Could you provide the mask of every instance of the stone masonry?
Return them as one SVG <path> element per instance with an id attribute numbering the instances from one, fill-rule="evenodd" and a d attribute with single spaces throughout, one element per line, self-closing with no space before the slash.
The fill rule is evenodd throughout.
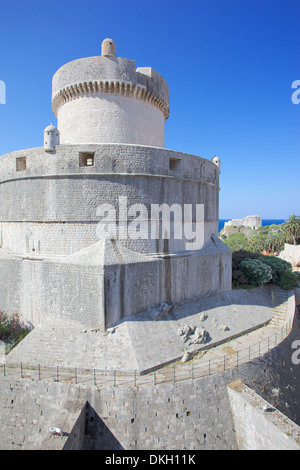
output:
<path id="1" fill-rule="evenodd" d="M 231 289 L 231 252 L 218 238 L 219 183 L 220 163 L 218 156 L 210 160 L 164 148 L 164 123 L 169 115 L 169 94 L 167 82 L 151 67 L 135 67 L 135 61 L 116 57 L 116 47 L 112 40 L 108 39 L 102 43 L 102 55 L 75 60 L 61 67 L 53 77 L 52 108 L 58 119 L 58 128 L 52 125 L 45 128 L 44 147 L 15 151 L 2 156 L 0 162 L 0 277 L 0 307 L 9 313 L 17 313 L 35 326 L 52 317 L 64 318 L 104 330 L 127 316 L 142 313 L 163 302 L 174 303 L 210 292 L 223 292 Z M 196 223 L 201 230 L 201 244 L 194 249 L 187 234 L 188 224 Z M 182 223 L 182 236 L 175 236 L 176 216 L 183 218 L 185 205 L 191 208 L 188 223 L 185 217 Z M 129 236 L 129 231 L 139 214 L 143 232 Z M 114 214 L 115 232 L 111 231 L 111 214 Z M 163 224 L 166 218 L 170 222 L 167 230 Z M 153 219 L 153 207 L 158 208 Z M 168 211 L 165 218 L 163 211 L 166 206 Z"/>

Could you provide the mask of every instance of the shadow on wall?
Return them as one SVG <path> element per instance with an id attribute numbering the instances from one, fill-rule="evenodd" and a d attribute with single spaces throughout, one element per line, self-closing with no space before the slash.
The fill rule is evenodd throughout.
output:
<path id="1" fill-rule="evenodd" d="M 101 419 L 101 418 L 90 404 L 91 403 L 87 402 L 82 412 L 84 413 L 84 424 L 81 428 L 81 432 L 75 431 L 78 426 L 76 422 L 70 434 L 69 438 L 64 447 L 64 450 L 72 449 L 83 450 L 125 450 L 104 422 L 105 418 Z M 78 441 L 78 434 L 81 434 L 81 437 Z"/>

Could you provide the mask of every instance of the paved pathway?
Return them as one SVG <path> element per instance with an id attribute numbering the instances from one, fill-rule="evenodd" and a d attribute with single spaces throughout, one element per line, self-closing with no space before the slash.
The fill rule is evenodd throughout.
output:
<path id="1" fill-rule="evenodd" d="M 10 361 L 0 367 L 0 376 L 13 376 L 38 380 L 54 380 L 101 388 L 107 386 L 130 386 L 134 387 L 152 384 L 156 386 L 163 383 L 175 383 L 181 380 L 188 380 L 217 373 L 249 361 L 264 354 L 282 341 L 288 334 L 290 330 L 288 311 L 288 297 L 292 294 L 275 287 L 272 291 L 272 300 L 273 304 L 271 321 L 265 326 L 241 336 L 195 354 L 192 360 L 184 364 L 179 361 L 165 366 L 154 372 L 144 375 L 140 375 L 134 370 L 121 371 L 108 369 L 104 370 L 75 367 L 64 367 L 60 365 L 54 367 Z"/>

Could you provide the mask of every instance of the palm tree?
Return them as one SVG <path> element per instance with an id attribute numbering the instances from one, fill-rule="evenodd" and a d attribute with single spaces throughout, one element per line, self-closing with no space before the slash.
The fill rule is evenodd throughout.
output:
<path id="1" fill-rule="evenodd" d="M 297 245 L 297 241 L 300 237 L 300 216 L 291 215 L 288 221 L 287 221 L 283 224 L 283 228 L 285 235 L 286 240 L 287 242 L 292 240 L 294 245 Z"/>
<path id="2" fill-rule="evenodd" d="M 283 239 L 284 233 L 280 230 L 273 230 L 268 234 L 267 239 L 267 247 L 268 251 L 275 253 L 275 252 L 280 251 L 283 245 Z"/>

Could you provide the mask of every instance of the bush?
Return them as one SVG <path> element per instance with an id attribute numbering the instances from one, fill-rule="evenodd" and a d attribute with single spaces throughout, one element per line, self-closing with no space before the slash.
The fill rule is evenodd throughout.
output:
<path id="1" fill-rule="evenodd" d="M 239 251 L 234 251 L 232 254 L 232 268 L 235 269 L 240 269 L 240 263 L 245 259 L 255 259 L 260 257 L 261 255 L 260 253 L 256 253 L 250 252 L 246 250 L 237 250 Z"/>
<path id="2" fill-rule="evenodd" d="M 299 279 L 296 273 L 292 272 L 293 271 L 286 270 L 281 274 L 279 279 L 278 286 L 285 290 L 289 290 L 293 289 L 298 286 Z"/>
<path id="3" fill-rule="evenodd" d="M 233 287 L 237 288 L 239 287 L 243 287 L 248 284 L 249 284 L 249 280 L 248 279 L 243 273 L 241 270 L 242 269 L 234 269 L 232 272 L 232 283 Z"/>
<path id="4" fill-rule="evenodd" d="M 259 258 L 261 262 L 271 267 L 272 271 L 272 282 L 276 283 L 277 285 L 279 281 L 282 274 L 286 271 L 292 271 L 292 264 L 280 258 L 273 256 L 263 256 Z"/>
<path id="5" fill-rule="evenodd" d="M 243 273 L 247 278 L 252 285 L 259 286 L 266 284 L 272 280 L 272 271 L 271 267 L 266 264 L 262 263 L 259 259 L 253 259 L 245 258 L 240 264 L 241 269 Z"/>
<path id="6" fill-rule="evenodd" d="M 19 342 L 30 332 L 31 328 L 23 323 L 20 319 L 18 314 L 9 315 L 1 311 L 0 312 L 0 340 L 7 344 L 6 345 L 7 352 Z"/>
<path id="7" fill-rule="evenodd" d="M 246 275 L 242 272 L 240 264 L 245 259 L 253 259 L 257 258 L 261 256 L 259 253 L 253 253 L 246 250 L 237 250 L 239 251 L 234 251 L 232 254 L 232 284 L 234 288 L 240 288 L 249 285 L 249 280 Z"/>

